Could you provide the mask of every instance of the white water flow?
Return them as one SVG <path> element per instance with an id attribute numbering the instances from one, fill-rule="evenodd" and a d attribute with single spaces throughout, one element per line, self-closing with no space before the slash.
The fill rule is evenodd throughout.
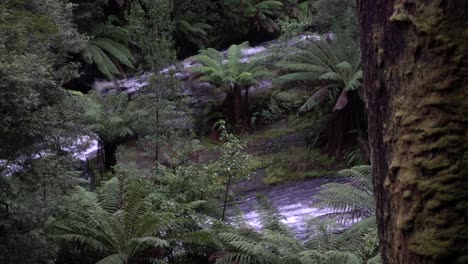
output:
<path id="1" fill-rule="evenodd" d="M 198 103 L 202 105 L 205 103 L 220 100 L 219 95 L 215 95 L 213 87 L 208 82 L 192 82 L 184 82 L 184 90 L 181 94 L 192 96 Z M 153 73 L 149 72 L 142 73 L 144 74 L 126 79 L 122 79 L 117 81 L 122 92 L 131 94 L 139 91 L 149 85 L 149 81 Z M 272 45 L 272 41 L 264 44 L 253 47 L 246 48 L 241 51 L 242 55 L 242 61 L 245 62 L 258 55 L 269 51 L 269 46 Z M 184 81 L 190 76 L 190 68 L 198 64 L 189 58 L 179 62 L 179 69 L 174 75 Z M 96 80 L 93 85 L 93 89 L 102 95 L 116 90 L 114 82 L 106 80 Z M 98 145 L 96 140 L 93 140 L 88 148 L 79 153 L 75 153 L 76 157 L 82 160 L 92 157 L 98 151 Z M 271 86 L 271 80 L 262 80 L 256 89 L 269 89 Z M 177 69 L 175 65 L 171 65 L 160 71 L 163 73 L 168 73 L 172 70 L 176 70 Z M 227 50 L 222 52 L 226 54 Z M 77 140 L 78 145 L 80 140 Z"/>
<path id="2" fill-rule="evenodd" d="M 320 209 L 311 207 L 312 196 L 319 190 L 321 185 L 337 180 L 322 178 L 290 183 L 267 186 L 260 190 L 253 190 L 243 194 L 243 198 L 236 201 L 237 206 L 242 212 L 246 223 L 256 229 L 261 229 L 261 222 L 259 212 L 256 208 L 256 196 L 262 193 L 269 199 L 273 206 L 277 208 L 282 216 L 284 217 L 281 221 L 287 225 L 298 238 L 304 239 L 306 235 L 307 224 L 307 220 L 311 218 L 319 217 L 332 212 L 327 209 Z M 255 57 L 268 55 L 276 44 L 282 44 L 285 48 L 297 43 L 308 40 L 319 40 L 321 36 L 315 35 L 303 35 L 296 38 L 284 41 L 275 41 L 267 42 L 257 46 L 247 48 L 242 50 L 242 61 L 246 62 Z M 184 90 L 181 94 L 191 96 L 203 106 L 207 102 L 219 100 L 213 93 L 214 88 L 208 82 L 184 82 Z M 141 75 L 118 81 L 121 91 L 125 93 L 134 93 L 149 85 L 149 80 L 153 73 L 147 72 Z M 178 69 L 175 75 L 183 81 L 187 80 L 190 75 L 190 68 L 198 64 L 192 60 L 189 58 L 179 62 L 179 68 L 173 65 L 166 68 L 161 71 L 163 73 L 168 73 L 172 70 Z M 115 87 L 113 82 L 102 80 L 97 80 L 93 85 L 94 89 L 103 94 L 113 91 Z M 84 160 L 93 156 L 98 149 L 97 141 L 93 141 L 88 149 L 76 154 L 77 157 Z M 253 92 L 271 88 L 271 80 L 262 80 L 258 86 L 251 88 Z M 231 205 L 227 213 L 236 214 Z M 227 50 L 222 53 L 226 54 Z"/>
<path id="3" fill-rule="evenodd" d="M 252 47 L 246 48 L 241 51 L 242 55 L 241 61 L 246 62 L 257 56 L 261 56 L 268 55 L 275 46 L 282 45 L 283 50 L 288 47 L 297 43 L 309 40 L 320 40 L 322 37 L 316 34 L 310 35 L 303 35 L 287 40 L 274 40 Z M 127 93 L 134 93 L 149 85 L 149 81 L 152 74 L 151 72 L 145 72 L 143 74 L 126 79 L 118 80 L 117 82 L 122 92 Z M 184 81 L 191 75 L 190 68 L 198 64 L 189 57 L 178 63 L 178 67 L 175 65 L 171 65 L 161 70 L 161 73 L 168 73 L 172 70 L 176 71 L 173 75 Z M 96 80 L 93 85 L 93 88 L 102 94 L 105 94 L 115 90 L 115 83 L 107 80 Z M 193 91 L 201 87 L 205 88 L 207 86 L 212 89 L 210 85 L 205 82 L 200 82 L 193 87 L 188 87 L 185 85 L 183 95 L 192 95 L 197 94 L 198 91 Z M 256 87 L 252 87 L 252 89 L 263 89 L 271 87 L 271 82 L 267 80 L 262 82 Z M 221 53 L 227 54 L 226 50 Z"/>
<path id="4" fill-rule="evenodd" d="M 312 218 L 323 216 L 333 212 L 329 209 L 325 208 L 321 209 L 312 207 L 312 198 L 320 189 L 323 184 L 337 181 L 337 179 L 331 178 L 320 178 L 279 184 L 272 186 L 267 186 L 261 189 L 252 190 L 243 194 L 235 201 L 235 205 L 231 204 L 228 211 L 228 216 L 233 220 L 239 212 L 238 208 L 242 211 L 244 221 L 253 228 L 258 230 L 262 229 L 260 211 L 258 210 L 257 197 L 260 194 L 264 195 L 279 212 L 283 218 L 281 221 L 300 239 L 305 239 L 307 232 L 307 221 Z M 234 207 L 238 207 L 237 211 Z"/>

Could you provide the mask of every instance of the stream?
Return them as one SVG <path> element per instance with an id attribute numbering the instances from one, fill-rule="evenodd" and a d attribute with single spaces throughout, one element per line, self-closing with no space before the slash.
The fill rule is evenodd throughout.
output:
<path id="1" fill-rule="evenodd" d="M 231 203 L 228 209 L 228 216 L 233 217 L 240 211 L 233 209 L 236 207 L 242 211 L 245 222 L 253 228 L 259 231 L 262 227 L 260 217 L 257 207 L 257 196 L 261 194 L 266 196 L 273 206 L 278 209 L 279 213 L 284 217 L 281 221 L 286 224 L 295 236 L 303 241 L 306 237 L 307 232 L 307 221 L 312 218 L 319 217 L 333 212 L 328 209 L 311 208 L 312 202 L 312 197 L 320 190 L 322 185 L 333 182 L 338 182 L 343 181 L 336 178 L 317 178 L 299 181 L 283 183 L 271 186 L 265 186 L 259 189 L 252 190 L 242 193 L 236 201 L 235 206 Z"/>
<path id="2" fill-rule="evenodd" d="M 261 224 L 260 217 L 256 207 L 256 197 L 260 194 L 264 194 L 275 208 L 276 207 L 284 218 L 282 220 L 299 239 L 304 239 L 306 234 L 307 222 L 309 218 L 321 216 L 331 212 L 330 210 L 314 208 L 311 207 L 312 196 L 316 194 L 320 189 L 321 185 L 331 182 L 336 182 L 338 179 L 328 178 L 321 178 L 280 184 L 272 186 L 261 186 L 257 189 L 243 192 L 240 199 L 236 201 L 237 206 L 243 213 L 246 223 L 256 229 L 261 229 Z M 198 106 L 202 106 L 209 102 L 218 101 L 223 100 L 215 95 L 213 86 L 206 82 L 200 82 L 186 81 L 190 75 L 189 68 L 197 65 L 189 58 L 180 62 L 182 70 L 175 74 L 178 78 L 182 80 L 184 88 L 182 94 L 191 96 L 198 102 Z M 304 35 L 293 39 L 282 41 L 273 41 L 264 43 L 260 45 L 242 50 L 242 61 L 248 61 L 255 56 L 268 55 L 274 45 L 279 43 L 289 45 L 308 39 L 319 39 L 320 37 L 316 35 Z M 121 91 L 125 93 L 133 93 L 137 92 L 148 85 L 152 73 L 148 72 L 141 75 L 118 81 Z M 85 161 L 95 156 L 98 149 L 98 145 L 96 140 L 91 140 L 89 146 L 81 151 L 73 151 L 76 158 Z M 115 90 L 114 82 L 103 80 L 96 80 L 93 85 L 93 89 L 102 94 L 106 94 Z M 252 92 L 271 88 L 271 80 L 264 80 L 256 87 L 251 87 Z M 89 138 L 85 136 L 76 140 L 76 146 L 80 145 Z M 232 203 L 227 213 L 235 214 Z M 170 66 L 161 71 L 164 73 L 176 67 Z M 10 165 L 7 169 L 19 169 Z"/>

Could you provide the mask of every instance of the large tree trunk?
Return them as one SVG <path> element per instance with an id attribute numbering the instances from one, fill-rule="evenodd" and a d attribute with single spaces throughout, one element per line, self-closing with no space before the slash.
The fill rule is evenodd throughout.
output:
<path id="1" fill-rule="evenodd" d="M 468 61 L 467 57 L 468 37 L 468 0 L 362 0 L 357 2 L 361 25 L 364 75 L 368 109 L 369 134 L 377 205 L 377 215 L 383 263 L 468 263 L 468 142 Z"/>

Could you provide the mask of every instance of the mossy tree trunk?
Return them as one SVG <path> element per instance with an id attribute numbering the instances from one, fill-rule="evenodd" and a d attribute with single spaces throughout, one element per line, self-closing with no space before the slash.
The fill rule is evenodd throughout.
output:
<path id="1" fill-rule="evenodd" d="M 376 193 L 379 233 L 384 263 L 468 263 L 468 120 L 468 58 L 467 53 L 468 39 L 468 0 L 358 0 L 363 56 L 364 78 L 368 109 L 369 135 Z"/>

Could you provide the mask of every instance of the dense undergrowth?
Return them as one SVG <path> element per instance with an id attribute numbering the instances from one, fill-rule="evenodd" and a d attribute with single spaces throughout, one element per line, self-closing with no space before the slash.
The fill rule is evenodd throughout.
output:
<path id="1" fill-rule="evenodd" d="M 342 44 L 358 42 L 352 1 L 343 0 L 323 1 L 267 1 L 117 0 L 80 1 L 62 0 L 0 0 L 0 220 L 0 264 L 49 263 L 377 263 L 378 259 L 372 190 L 369 186 L 369 167 L 355 167 L 347 172 L 342 169 L 368 163 L 369 155 L 363 106 L 359 91 L 361 77 L 358 47 Z M 236 221 L 227 218 L 226 207 L 240 196 L 236 187 L 239 182 L 258 182 L 267 185 L 331 176 L 348 178 L 346 183 L 325 186 L 316 199 L 322 199 L 317 205 L 334 211 L 320 219 L 312 219 L 304 241 L 298 240 L 281 220 L 283 216 L 266 199 L 258 198 L 262 221 L 262 230 L 254 230 L 238 216 Z M 207 82 L 216 95 L 224 95 L 221 100 L 210 100 L 201 107 L 185 91 L 186 85 Z M 123 92 L 118 81 L 144 72 L 152 72 L 147 85 L 134 93 Z M 252 44 L 276 38 L 283 40 L 273 44 L 269 52 L 246 60 L 242 52 Z M 95 78 L 108 78 L 115 86 L 106 95 L 90 89 Z M 176 59 L 188 57 L 194 66 L 187 70 L 188 77 L 182 81 L 178 74 L 182 71 Z M 271 81 L 272 86 L 257 93 L 254 88 L 266 80 Z M 97 145 L 97 151 L 87 152 L 93 144 Z M 362 200 L 352 198 L 358 192 Z"/>

